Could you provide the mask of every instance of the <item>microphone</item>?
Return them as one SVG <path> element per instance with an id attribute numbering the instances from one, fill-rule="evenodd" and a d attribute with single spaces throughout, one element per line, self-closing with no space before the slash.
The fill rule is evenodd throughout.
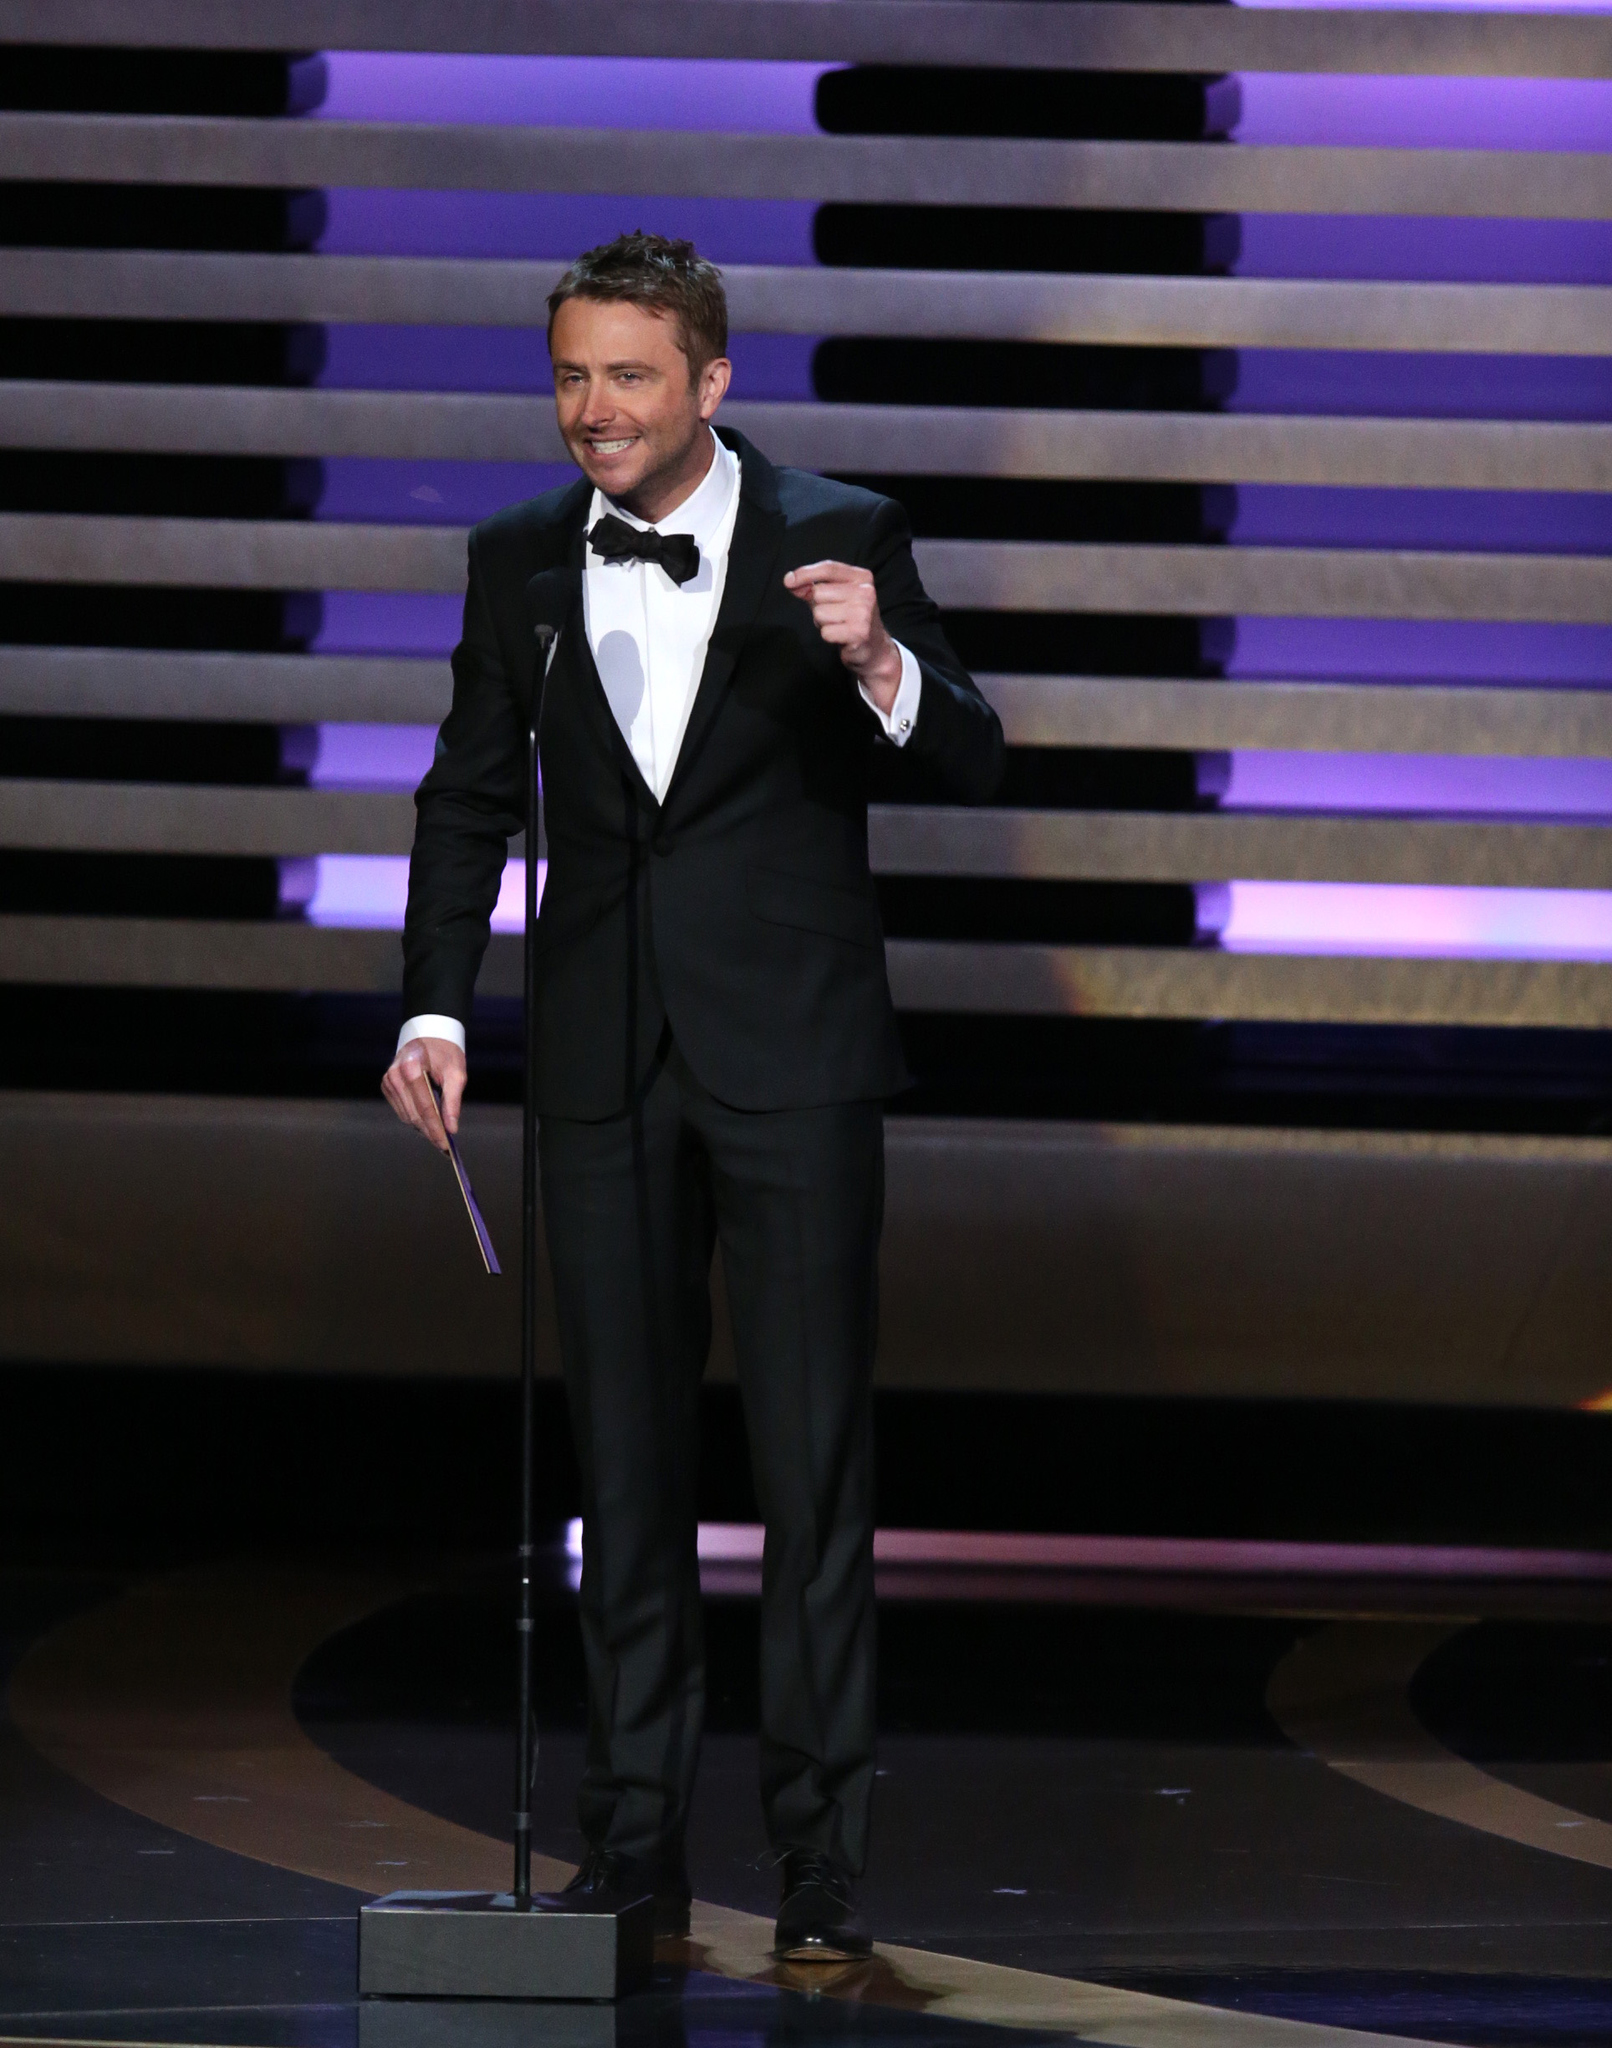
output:
<path id="1" fill-rule="evenodd" d="M 528 580 L 525 589 L 527 608 L 544 676 L 553 659 L 560 631 L 570 610 L 575 588 L 573 574 L 564 568 L 552 568 L 538 573 Z"/>

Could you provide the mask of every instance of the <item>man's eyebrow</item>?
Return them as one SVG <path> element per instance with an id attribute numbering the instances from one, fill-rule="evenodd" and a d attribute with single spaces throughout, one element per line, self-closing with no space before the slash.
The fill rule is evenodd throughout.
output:
<path id="1" fill-rule="evenodd" d="M 657 367 L 646 359 L 629 358 L 609 362 L 603 366 L 609 372 L 614 373 L 631 369 L 652 371 Z M 585 370 L 587 365 L 561 358 L 552 360 L 552 369 L 557 372 L 564 370 Z"/>

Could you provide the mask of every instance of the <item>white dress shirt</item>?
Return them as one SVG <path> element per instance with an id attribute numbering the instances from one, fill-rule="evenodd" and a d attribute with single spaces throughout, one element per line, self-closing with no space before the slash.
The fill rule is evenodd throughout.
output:
<path id="1" fill-rule="evenodd" d="M 693 536 L 701 559 L 695 576 L 679 587 L 658 563 L 605 560 L 590 547 L 585 552 L 583 591 L 585 629 L 609 706 L 649 789 L 660 803 L 670 786 L 721 603 L 740 495 L 739 458 L 712 434 L 713 461 L 691 496 L 654 526 L 656 531 Z M 921 691 L 921 670 L 911 652 L 899 644 L 903 674 L 890 713 L 882 712 L 862 685 L 859 690 L 894 745 L 905 745 L 915 724 Z M 418 1015 L 403 1024 L 397 1046 L 427 1035 L 465 1046 L 462 1022 L 443 1015 Z M 586 528 L 609 513 L 642 532 L 652 526 L 594 491 Z"/>

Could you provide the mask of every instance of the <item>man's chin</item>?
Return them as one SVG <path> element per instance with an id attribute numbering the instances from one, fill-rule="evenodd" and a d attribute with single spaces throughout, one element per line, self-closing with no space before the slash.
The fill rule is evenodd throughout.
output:
<path id="1" fill-rule="evenodd" d="M 573 451 L 574 458 L 587 481 L 609 498 L 619 500 L 630 495 L 644 485 L 650 466 L 641 448 L 633 450 L 631 460 L 612 461 Z"/>

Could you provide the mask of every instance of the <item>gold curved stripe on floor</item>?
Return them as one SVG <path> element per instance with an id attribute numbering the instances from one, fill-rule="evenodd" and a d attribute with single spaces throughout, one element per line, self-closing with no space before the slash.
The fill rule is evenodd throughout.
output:
<path id="1" fill-rule="evenodd" d="M 117 1804 L 210 1845 L 372 1895 L 398 1888 L 492 1890 L 509 1885 L 513 1858 L 489 1837 L 430 1815 L 378 1789 L 337 1764 L 305 1735 L 291 1708 L 291 1686 L 298 1668 L 331 1635 L 418 1589 L 418 1583 L 378 1574 L 318 1573 L 240 1564 L 192 1571 L 140 1584 L 112 1603 L 84 1612 L 46 1636 L 19 1662 L 8 1693 L 11 1719 L 31 1745 L 74 1778 Z M 571 1867 L 544 1858 L 540 1884 L 564 1882 Z"/>
<path id="2" fill-rule="evenodd" d="M 1407 1693 L 1418 1667 L 1471 1621 L 1340 1621 L 1303 1638 L 1276 1667 L 1267 1690 L 1267 1705 L 1284 1732 L 1339 1773 L 1416 1809 L 1554 1855 L 1612 1870 L 1612 1825 L 1495 1778 L 1445 1747 L 1417 1720 Z"/>
<path id="3" fill-rule="evenodd" d="M 510 1853 L 505 1844 L 412 1807 L 346 1771 L 307 1737 L 292 1712 L 292 1687 L 302 1664 L 329 1636 L 419 1589 L 419 1583 L 394 1577 L 239 1564 L 191 1571 L 145 1583 L 49 1632 L 19 1662 L 9 1691 L 10 1718 L 32 1745 L 71 1776 L 113 1802 L 212 1846 L 372 1895 L 396 1888 L 489 1890 L 508 1884 Z M 1252 2014 L 881 1943 L 871 1964 L 836 1971 L 779 1965 L 771 1955 L 771 1920 L 696 1900 L 686 1958 L 693 1965 L 725 1976 L 1018 2029 L 1079 2036 L 1112 2048 L 1405 2048 L 1398 2037 Z M 534 1879 L 545 1888 L 565 1882 L 570 1866 L 534 1857 Z"/>

